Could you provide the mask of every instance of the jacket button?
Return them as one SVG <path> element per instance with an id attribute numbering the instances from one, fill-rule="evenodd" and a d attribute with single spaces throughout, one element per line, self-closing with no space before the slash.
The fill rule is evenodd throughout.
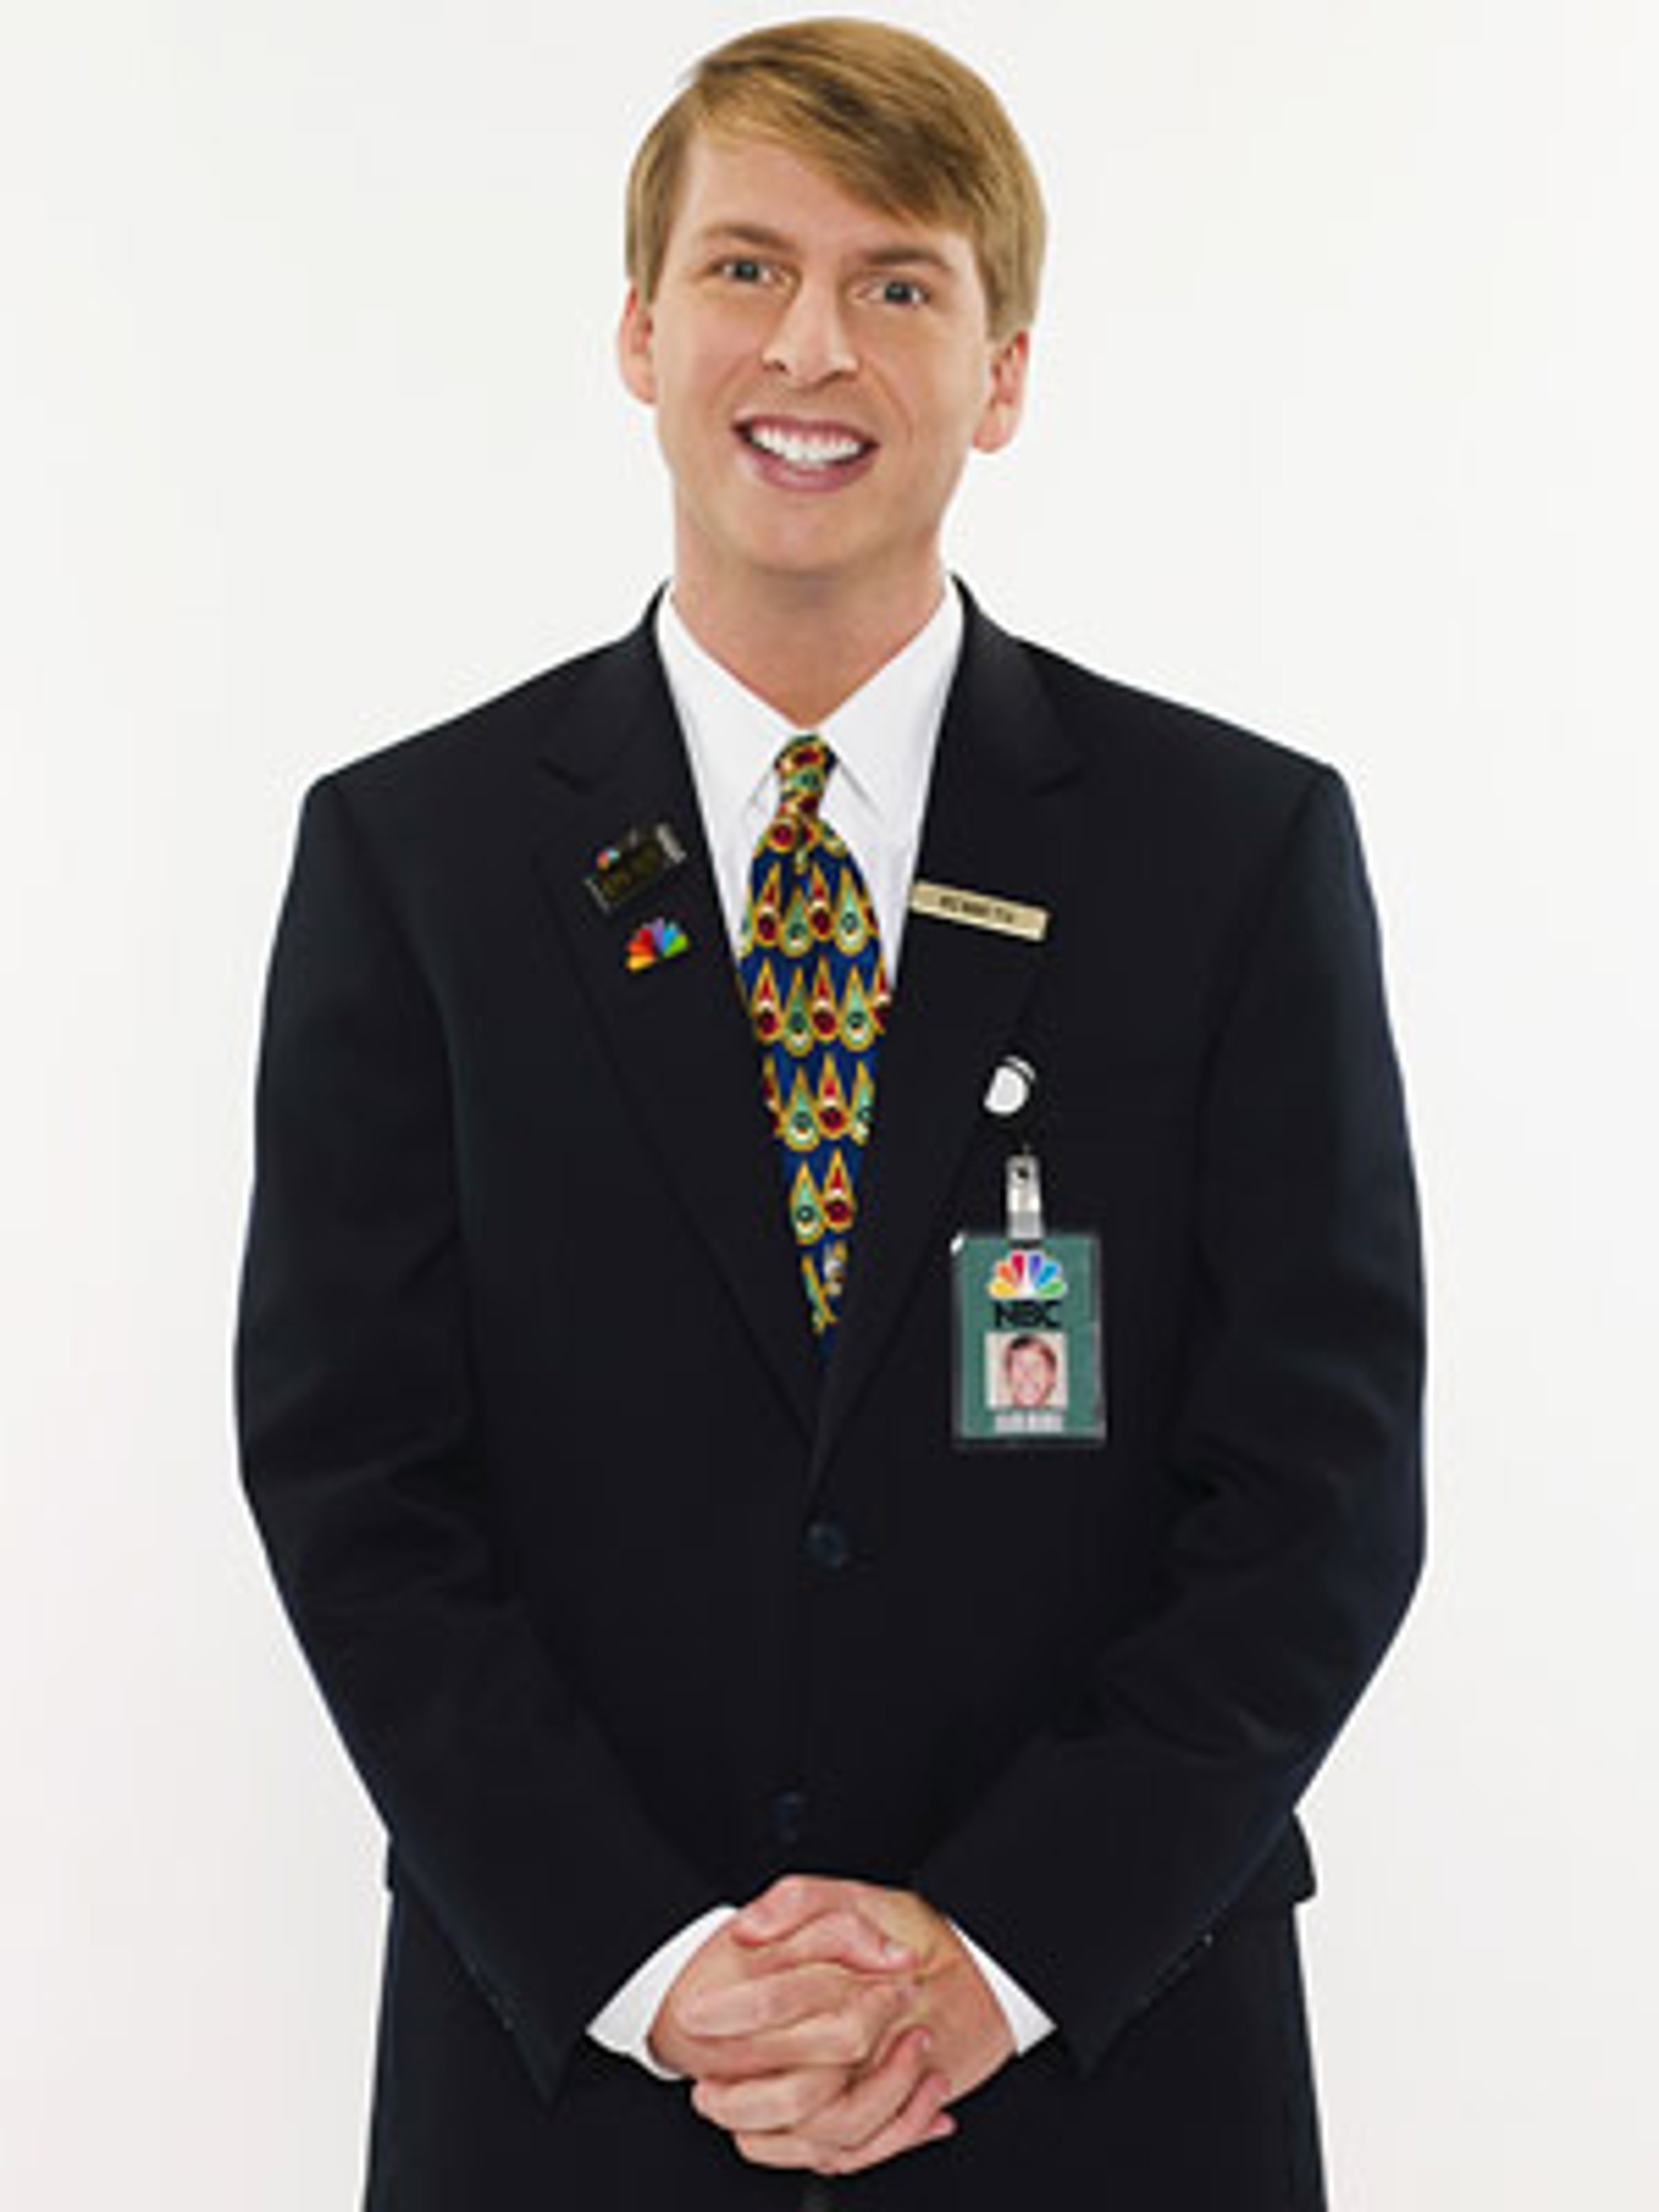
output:
<path id="1" fill-rule="evenodd" d="M 771 1802 L 772 1826 L 777 1840 L 787 1848 L 799 1844 L 805 1826 L 807 1801 L 805 1793 L 796 1789 L 781 1792 Z"/>
<path id="2" fill-rule="evenodd" d="M 813 1564 L 828 1572 L 835 1572 L 848 1565 L 852 1557 L 852 1545 L 848 1531 L 835 1520 L 816 1520 L 807 1526 L 805 1540 L 807 1555 Z"/>

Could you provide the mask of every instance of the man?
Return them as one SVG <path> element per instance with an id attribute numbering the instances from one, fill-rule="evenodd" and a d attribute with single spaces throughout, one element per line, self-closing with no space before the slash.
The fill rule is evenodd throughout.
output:
<path id="1" fill-rule="evenodd" d="M 1005 1403 L 1018 1409 L 1034 1410 L 1046 1407 L 1055 1395 L 1059 1382 L 1059 1358 L 1053 1344 L 1042 1336 L 1026 1333 L 1007 1340 L 1002 1353 Z"/>
<path id="2" fill-rule="evenodd" d="M 1412 1180 L 1364 873 L 1343 786 L 1317 763 L 1097 678 L 999 631 L 942 568 L 941 523 L 968 454 L 1006 446 L 1020 419 L 1043 225 L 1036 183 L 1005 114 L 980 80 L 921 40 L 866 22 L 759 31 L 710 55 L 641 149 L 632 179 L 622 374 L 653 415 L 674 492 L 673 584 L 629 637 L 321 781 L 309 795 L 270 982 L 238 1375 L 247 1483 L 293 1621 L 389 1832 L 392 1900 L 368 2202 L 389 2212 L 856 2203 L 1267 2212 L 1322 2201 L 1291 1911 L 1312 1881 L 1293 1806 L 1394 1632 L 1418 1568 L 1420 1310 Z M 1066 1410 L 999 1434 L 984 1401 L 1000 1329 L 1065 1345 Z"/>

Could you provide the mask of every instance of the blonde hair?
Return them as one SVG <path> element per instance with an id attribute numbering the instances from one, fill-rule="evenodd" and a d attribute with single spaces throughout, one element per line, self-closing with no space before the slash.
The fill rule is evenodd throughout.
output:
<path id="1" fill-rule="evenodd" d="M 994 341 L 1027 326 L 1036 315 L 1046 225 L 1040 189 L 1030 162 L 1000 100 L 981 77 L 940 48 L 915 33 L 865 20 L 822 17 L 744 33 L 704 56 L 641 144 L 631 167 L 627 191 L 626 258 L 628 276 L 648 302 L 659 280 L 690 150 L 697 132 L 723 141 L 748 137 L 780 143 L 824 173 L 862 204 L 964 233 L 975 252 Z"/>

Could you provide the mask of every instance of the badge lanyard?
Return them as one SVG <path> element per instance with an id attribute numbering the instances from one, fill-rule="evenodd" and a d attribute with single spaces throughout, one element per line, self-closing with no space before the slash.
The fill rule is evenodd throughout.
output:
<path id="1" fill-rule="evenodd" d="M 958 1448 L 1099 1446 L 1108 1435 L 1101 1323 L 1099 1238 L 1094 1231 L 1050 1231 L 1045 1220 L 1042 1171 L 1027 1115 L 1036 1082 L 1029 1063 L 1008 1059 L 997 1069 L 985 1102 L 988 1112 L 1009 1125 L 1012 1145 L 1005 1170 L 1005 1219 L 1001 1231 L 961 1231 L 951 1241 L 954 1334 L 953 1431 Z"/>

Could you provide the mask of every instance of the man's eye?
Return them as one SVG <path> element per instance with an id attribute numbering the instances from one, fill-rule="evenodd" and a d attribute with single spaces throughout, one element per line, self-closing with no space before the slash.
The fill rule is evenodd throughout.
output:
<path id="1" fill-rule="evenodd" d="M 903 307 L 920 306 L 926 303 L 929 296 L 924 286 L 915 279 L 889 277 L 880 280 L 876 289 L 876 296 L 883 304 Z"/>
<path id="2" fill-rule="evenodd" d="M 741 284 L 757 284 L 764 281 L 767 273 L 765 264 L 751 257 L 734 257 L 723 261 L 720 265 L 720 273 Z"/>

